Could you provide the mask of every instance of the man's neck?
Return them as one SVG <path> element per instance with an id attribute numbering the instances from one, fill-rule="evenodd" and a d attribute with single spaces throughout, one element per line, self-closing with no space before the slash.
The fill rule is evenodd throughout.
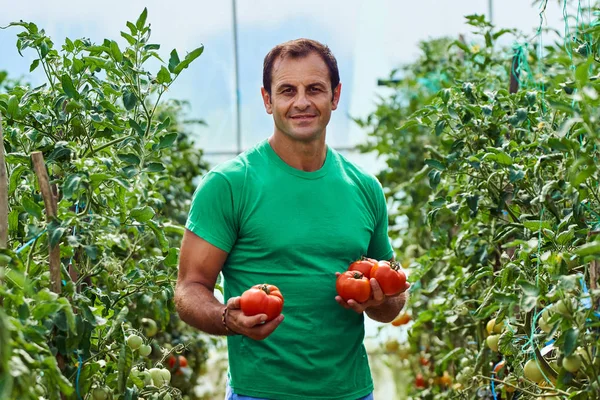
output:
<path id="1" fill-rule="evenodd" d="M 268 140 L 269 144 L 275 152 L 285 163 L 294 168 L 307 172 L 313 172 L 319 170 L 323 165 L 326 159 L 327 149 L 325 142 L 325 135 L 318 139 L 310 142 L 295 141 L 283 135 L 274 134 Z"/>

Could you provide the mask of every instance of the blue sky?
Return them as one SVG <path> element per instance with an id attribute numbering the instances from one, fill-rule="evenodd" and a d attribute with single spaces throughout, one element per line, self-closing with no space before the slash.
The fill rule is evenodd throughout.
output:
<path id="1" fill-rule="evenodd" d="M 237 0 L 239 42 L 240 82 L 243 148 L 249 147 L 272 133 L 272 121 L 261 103 L 262 62 L 265 54 L 277 43 L 299 37 L 313 38 L 329 45 L 338 59 L 342 84 L 342 96 L 339 109 L 335 112 L 328 130 L 328 143 L 334 147 L 347 147 L 363 141 L 366 135 L 350 120 L 349 116 L 366 116 L 374 107 L 378 95 L 386 91 L 376 86 L 377 79 L 387 77 L 391 69 L 414 59 L 419 40 L 447 35 L 470 34 L 463 15 L 475 13 L 488 14 L 488 0 L 422 0 L 418 2 L 393 0 L 310 0 L 298 1 Z M 23 0 L 19 2 L 0 0 L 0 26 L 19 19 L 34 22 L 53 38 L 55 45 L 63 44 L 65 38 L 87 37 L 96 43 L 108 38 L 123 42 L 119 34 L 127 20 L 134 21 L 144 7 L 148 7 L 148 21 L 152 24 L 153 42 L 161 44 L 160 54 L 166 58 L 173 47 L 182 55 L 204 43 L 205 51 L 171 88 L 170 96 L 190 101 L 189 117 L 205 119 L 209 127 L 197 127 L 197 144 L 208 151 L 235 150 L 235 101 L 232 2 L 200 0 L 193 1 L 175 0 L 168 2 L 156 0 L 140 1 L 107 0 L 101 3 L 81 0 Z M 503 27 L 515 27 L 532 34 L 539 23 L 537 7 L 528 0 L 494 0 L 494 22 Z M 0 30 L 0 70 L 7 70 L 12 77 L 22 76 L 34 84 L 44 80 L 40 70 L 28 73 L 34 53 L 26 52 L 21 58 L 15 48 L 17 28 Z M 551 1 L 547 10 L 548 24 L 560 27 L 561 10 L 557 1 Z M 381 165 L 373 157 L 348 154 L 371 171 Z M 230 156 L 212 157 L 214 163 Z"/>

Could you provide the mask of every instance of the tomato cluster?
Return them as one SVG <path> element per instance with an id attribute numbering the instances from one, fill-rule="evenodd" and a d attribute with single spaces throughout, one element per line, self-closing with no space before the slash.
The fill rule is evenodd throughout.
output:
<path id="1" fill-rule="evenodd" d="M 399 294 L 405 286 L 406 282 L 406 275 L 398 262 L 380 261 L 365 257 L 360 258 L 362 259 L 353 262 L 349 265 L 348 270 L 339 276 L 336 282 L 336 289 L 338 294 L 346 301 L 351 299 L 360 303 L 367 301 L 371 296 L 372 291 L 369 279 L 374 278 L 377 282 L 386 296 L 393 296 Z"/>

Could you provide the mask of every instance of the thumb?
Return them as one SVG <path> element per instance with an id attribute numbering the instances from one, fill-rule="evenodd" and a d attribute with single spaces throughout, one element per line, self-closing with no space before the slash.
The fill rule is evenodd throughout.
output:
<path id="1" fill-rule="evenodd" d="M 227 307 L 230 309 L 237 309 L 241 308 L 240 299 L 242 298 L 238 296 L 239 297 L 233 297 L 229 299 L 227 303 Z"/>

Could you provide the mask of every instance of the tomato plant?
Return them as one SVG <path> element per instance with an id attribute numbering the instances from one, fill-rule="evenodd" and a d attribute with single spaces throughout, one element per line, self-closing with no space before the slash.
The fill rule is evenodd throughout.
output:
<path id="1" fill-rule="evenodd" d="M 433 386 L 411 393 L 416 398 L 470 398 L 492 396 L 492 375 L 505 398 L 534 399 L 543 395 L 588 399 L 597 399 L 598 351 L 600 244 L 599 136 L 600 82 L 600 32 L 598 15 L 592 14 L 584 20 L 580 11 L 565 18 L 565 30 L 572 32 L 557 45 L 544 42 L 543 51 L 538 48 L 547 34 L 542 28 L 533 39 L 513 30 L 494 27 L 480 15 L 466 16 L 472 37 L 434 39 L 421 43 L 419 60 L 392 72 L 387 82 L 389 95 L 383 98 L 374 113 L 357 123 L 369 131 L 369 139 L 362 149 L 378 153 L 388 164 L 378 176 L 388 195 L 391 237 L 410 274 L 411 290 L 408 307 L 414 319 L 409 332 L 412 376 L 439 376 L 446 369 L 461 387 L 440 388 Z M 589 362 L 574 357 L 579 346 L 590 355 Z M 418 362 L 425 348 L 431 364 L 423 367 Z M 503 360 L 506 366 L 496 375 L 493 368 Z M 500 38 L 515 43 L 508 48 L 501 45 Z"/>
<path id="2" fill-rule="evenodd" d="M 360 271 L 346 271 L 338 276 L 336 283 L 336 290 L 339 296 L 346 301 L 351 300 L 351 299 L 360 303 L 366 302 L 371 296 L 372 291 L 369 279 L 367 279 Z"/>
<path id="3" fill-rule="evenodd" d="M 280 291 L 276 286 L 267 284 L 260 284 L 254 286 L 243 293 L 240 300 L 241 308 L 245 315 L 250 316 L 260 314 L 266 314 L 267 318 L 266 321 L 272 320 L 282 313 L 284 303 L 284 299 Z"/>
<path id="4" fill-rule="evenodd" d="M 17 36 L 17 51 L 37 54 L 29 70 L 45 77 L 45 84 L 35 87 L 0 76 L 0 113 L 8 173 L 8 247 L 0 250 L 0 398 L 36 399 L 83 398 L 129 398 L 148 395 L 180 397 L 194 392 L 182 382 L 177 390 L 163 372 L 159 390 L 131 372 L 163 367 L 164 362 L 173 349 L 191 348 L 196 355 L 189 360 L 195 377 L 199 376 L 211 341 L 190 328 L 179 326 L 174 312 L 173 293 L 179 245 L 193 189 L 193 178 L 202 174 L 208 167 L 189 136 L 189 124 L 184 123 L 185 102 L 163 97 L 176 79 L 204 51 L 201 46 L 181 58 L 174 49 L 164 63 L 159 44 L 152 43 L 146 10 L 121 33 L 121 42 L 109 38 L 97 44 L 86 38 L 73 40 L 69 38 L 59 47 L 34 23 L 20 21 L 9 26 L 20 31 Z M 40 179 L 33 169 L 31 155 L 37 152 L 43 156 L 51 193 L 44 193 Z"/>

